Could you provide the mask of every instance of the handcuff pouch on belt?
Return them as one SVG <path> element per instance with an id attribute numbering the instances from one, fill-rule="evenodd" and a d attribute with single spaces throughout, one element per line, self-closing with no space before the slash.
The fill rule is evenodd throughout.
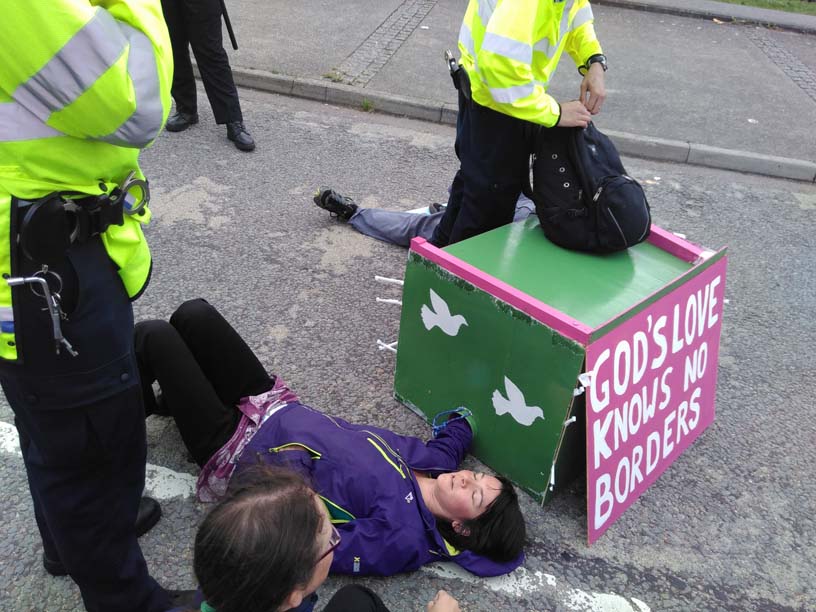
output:
<path id="1" fill-rule="evenodd" d="M 81 244 L 103 233 L 112 225 L 124 225 L 124 215 L 141 214 L 149 200 L 149 192 L 146 181 L 134 179 L 132 172 L 121 187 L 117 187 L 109 194 L 105 193 L 76 199 L 68 199 L 63 192 L 54 192 L 27 204 L 18 200 L 18 205 L 23 205 L 21 212 L 23 216 L 18 230 L 19 242 L 22 252 L 27 258 L 40 265 L 54 265 L 60 262 L 72 244 Z"/>

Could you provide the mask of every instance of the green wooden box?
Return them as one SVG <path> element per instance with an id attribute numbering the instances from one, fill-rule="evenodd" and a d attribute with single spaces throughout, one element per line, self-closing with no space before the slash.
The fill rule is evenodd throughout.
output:
<path id="1" fill-rule="evenodd" d="M 593 458 L 585 402 L 598 398 L 583 390 L 592 378 L 586 376 L 588 353 L 613 341 L 621 344 L 617 331 L 635 326 L 639 316 L 645 320 L 670 306 L 675 294 L 719 260 L 724 264 L 725 250 L 709 252 L 653 225 L 650 240 L 621 253 L 601 256 L 570 251 L 555 246 L 544 237 L 536 219 L 513 223 L 440 250 L 420 238 L 413 240 L 406 269 L 395 378 L 395 395 L 400 401 L 430 421 L 437 413 L 464 405 L 475 413 L 479 429 L 472 453 L 499 473 L 504 474 L 543 503 L 583 469 L 587 457 L 596 469 L 599 457 Z M 663 383 L 681 385 L 680 376 L 664 376 Z M 716 367 L 716 349 L 707 353 Z M 613 355 L 621 364 L 626 356 Z"/>

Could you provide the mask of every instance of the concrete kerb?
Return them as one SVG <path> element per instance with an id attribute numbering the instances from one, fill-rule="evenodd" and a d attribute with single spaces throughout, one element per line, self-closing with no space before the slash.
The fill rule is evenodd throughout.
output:
<path id="1" fill-rule="evenodd" d="M 254 69 L 234 68 L 233 73 L 236 84 L 240 86 L 354 108 L 360 110 L 367 110 L 455 126 L 457 110 L 453 104 L 364 90 L 356 87 L 327 81 L 282 75 Z M 816 163 L 807 161 L 759 154 L 743 151 L 724 149 L 695 143 L 657 138 L 607 130 L 609 136 L 624 155 L 669 162 L 690 164 L 808 182 L 816 182 Z"/>

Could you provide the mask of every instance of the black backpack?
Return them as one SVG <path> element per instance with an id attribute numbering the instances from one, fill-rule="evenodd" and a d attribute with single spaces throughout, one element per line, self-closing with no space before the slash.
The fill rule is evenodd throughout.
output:
<path id="1" fill-rule="evenodd" d="M 620 251 L 643 241 L 649 236 L 651 223 L 650 207 L 640 184 L 628 175 L 611 140 L 590 123 L 587 128 L 562 128 L 542 129 L 532 167 L 533 183 L 525 188 L 525 194 L 534 201 L 542 229 L 549 240 L 567 249 L 602 253 Z"/>

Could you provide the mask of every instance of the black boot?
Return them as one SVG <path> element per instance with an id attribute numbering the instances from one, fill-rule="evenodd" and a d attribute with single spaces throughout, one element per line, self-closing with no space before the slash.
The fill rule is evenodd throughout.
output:
<path id="1" fill-rule="evenodd" d="M 245 127 L 242 121 L 227 122 L 227 135 L 229 140 L 233 141 L 236 148 L 243 151 L 253 151 L 255 148 L 255 144 L 254 140 Z"/>
<path id="2" fill-rule="evenodd" d="M 159 520 L 162 514 L 160 504 L 154 499 L 146 496 L 141 498 L 135 526 L 136 536 L 139 537 L 148 532 Z M 43 553 L 42 558 L 44 567 L 47 573 L 53 576 L 63 576 L 68 575 L 68 573 L 60 560 L 50 558 Z"/>
<path id="3" fill-rule="evenodd" d="M 178 111 L 169 117 L 165 126 L 167 131 L 172 132 L 180 132 L 185 130 L 192 125 L 197 124 L 199 120 L 197 113 L 187 113 Z"/>

